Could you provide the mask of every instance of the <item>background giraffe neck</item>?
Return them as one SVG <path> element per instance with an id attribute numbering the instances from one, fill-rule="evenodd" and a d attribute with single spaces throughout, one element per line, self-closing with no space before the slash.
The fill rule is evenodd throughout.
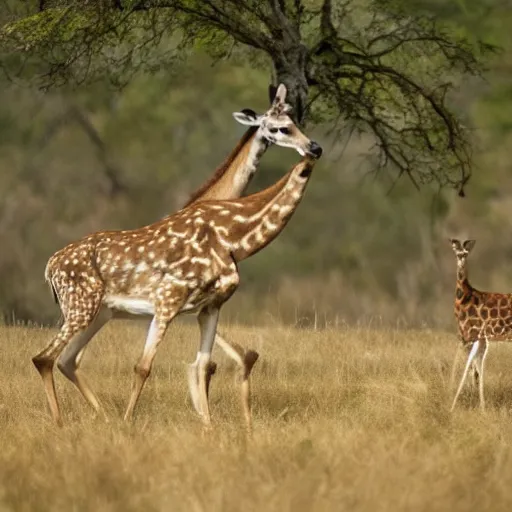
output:
<path id="1" fill-rule="evenodd" d="M 222 164 L 217 168 L 212 177 L 195 192 L 191 196 L 184 206 L 188 206 L 194 203 L 205 200 L 226 199 L 235 199 L 242 196 L 246 189 L 263 154 L 266 150 L 268 146 L 267 142 L 257 134 L 259 127 L 255 126 L 248 129 L 242 137 L 237 145 Z"/>
<path id="2" fill-rule="evenodd" d="M 243 204 L 240 214 L 234 214 L 227 241 L 233 245 L 232 254 L 236 261 L 240 261 L 254 254 L 266 246 L 280 234 L 295 211 L 303 196 L 315 163 L 309 158 L 305 158 L 274 185 L 258 193 L 241 199 L 239 203 Z"/>
<path id="3" fill-rule="evenodd" d="M 470 286 L 468 278 L 467 261 L 465 260 L 461 262 L 457 261 L 457 270 L 456 293 L 456 297 L 459 299 L 468 294 L 471 294 L 472 287 Z"/>
<path id="4" fill-rule="evenodd" d="M 461 284 L 464 283 L 468 284 L 468 277 L 467 262 L 465 261 L 461 261 L 463 262 L 458 262 L 457 267 L 457 282 Z"/>

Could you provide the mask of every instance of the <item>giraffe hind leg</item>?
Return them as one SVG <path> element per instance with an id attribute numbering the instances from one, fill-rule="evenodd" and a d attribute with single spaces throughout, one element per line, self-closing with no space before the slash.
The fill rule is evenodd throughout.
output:
<path id="1" fill-rule="evenodd" d="M 217 333 L 215 342 L 223 349 L 225 353 L 235 361 L 241 370 L 241 402 L 245 421 L 248 432 L 252 432 L 251 388 L 250 385 L 250 375 L 253 367 L 259 357 L 258 352 L 251 350 L 245 350 L 237 344 L 228 341 Z"/>
<path id="2" fill-rule="evenodd" d="M 210 428 L 211 424 L 211 418 L 209 406 L 209 390 L 211 378 L 215 372 L 217 366 L 210 359 L 215 340 L 216 332 L 220 310 L 216 307 L 207 307 L 202 309 L 198 316 L 198 320 L 201 338 L 200 343 L 200 348 L 196 359 L 195 364 L 191 365 L 190 372 L 196 372 L 197 378 L 191 378 L 188 383 L 196 386 L 194 390 L 193 386 L 190 390 L 193 398 L 196 402 L 194 405 L 201 417 L 206 428 Z"/>
<path id="3" fill-rule="evenodd" d="M 59 304 L 64 317 L 64 321 L 57 336 L 41 352 L 34 356 L 32 360 L 41 376 L 52 416 L 58 425 L 63 425 L 55 388 L 53 369 L 56 361 L 65 349 L 75 337 L 81 338 L 80 333 L 86 331 L 94 321 L 99 310 L 102 292 L 101 287 L 91 294 L 78 280 L 64 280 L 59 283 L 59 288 L 65 291 L 60 297 Z"/>
<path id="4" fill-rule="evenodd" d="M 99 401 L 94 393 L 78 370 L 79 364 L 84 351 L 88 343 L 94 336 L 112 317 L 112 313 L 106 308 L 101 308 L 87 328 L 80 331 L 73 336 L 61 354 L 57 361 L 57 365 L 60 371 L 75 385 L 87 402 L 98 414 L 102 409 Z"/>
<path id="5" fill-rule="evenodd" d="M 33 363 L 40 374 L 42 378 L 44 388 L 52 416 L 57 425 L 62 426 L 62 419 L 56 393 L 53 370 L 54 365 L 56 360 L 74 335 L 79 331 L 79 327 L 75 324 L 69 323 L 65 321 L 59 332 L 47 346 L 40 352 L 32 358 Z"/>

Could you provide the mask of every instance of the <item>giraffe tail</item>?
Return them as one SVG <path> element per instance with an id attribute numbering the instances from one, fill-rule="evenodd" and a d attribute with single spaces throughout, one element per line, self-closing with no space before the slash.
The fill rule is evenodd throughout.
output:
<path id="1" fill-rule="evenodd" d="M 47 264 L 45 270 L 45 280 L 48 285 L 49 286 L 53 296 L 55 303 L 59 304 L 60 305 L 59 297 L 56 289 L 54 285 L 52 280 L 51 263 L 52 259 L 50 259 Z"/>

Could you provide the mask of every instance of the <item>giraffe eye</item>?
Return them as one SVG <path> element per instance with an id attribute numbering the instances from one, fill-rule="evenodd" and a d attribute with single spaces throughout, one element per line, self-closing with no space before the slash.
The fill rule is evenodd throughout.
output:
<path id="1" fill-rule="evenodd" d="M 290 129 L 286 127 L 284 127 L 279 129 L 280 132 L 287 135 L 290 134 Z"/>

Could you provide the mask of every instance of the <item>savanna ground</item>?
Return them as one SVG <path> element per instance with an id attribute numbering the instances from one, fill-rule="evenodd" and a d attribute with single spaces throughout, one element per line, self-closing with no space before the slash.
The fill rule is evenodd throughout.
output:
<path id="1" fill-rule="evenodd" d="M 486 386 L 487 410 L 484 414 L 477 408 L 476 393 L 465 392 L 455 414 L 449 414 L 449 377 L 457 338 L 451 332 L 374 329 L 369 327 L 314 331 L 281 327 L 249 328 L 226 326 L 224 333 L 261 353 L 253 375 L 255 429 L 251 439 L 246 439 L 239 410 L 238 388 L 234 386 L 235 368 L 219 350 L 213 356 L 220 366 L 212 383 L 211 400 L 215 430 L 204 435 L 187 397 L 185 363 L 193 360 L 197 338 L 196 327 L 186 324 L 172 326 L 156 358 L 154 370 L 143 393 L 134 423 L 126 426 L 120 418 L 128 396 L 133 367 L 142 347 L 145 324 L 112 322 L 93 341 L 82 367 L 105 405 L 110 422 L 93 418 L 76 390 L 59 374 L 57 384 L 67 425 L 59 430 L 50 420 L 41 384 L 29 358 L 52 337 L 48 329 L 5 327 L 0 329 L 2 372 L 0 379 L 0 510 L 189 511 L 313 510 L 422 511 L 511 510 L 512 504 L 512 352 L 508 346 L 492 346 L 487 361 Z"/>

